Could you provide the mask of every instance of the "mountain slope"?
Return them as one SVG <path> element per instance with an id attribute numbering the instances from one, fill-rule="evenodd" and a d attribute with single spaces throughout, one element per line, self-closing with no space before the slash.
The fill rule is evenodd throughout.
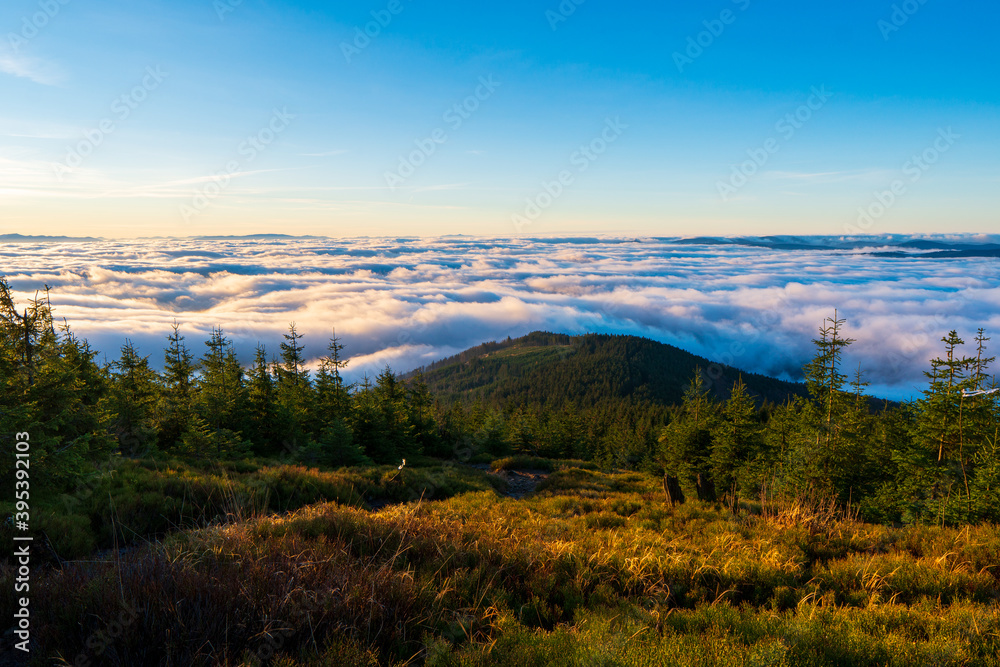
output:
<path id="1" fill-rule="evenodd" d="M 445 400 L 472 400 L 479 398 L 487 402 L 504 404 L 519 403 L 557 407 L 571 400 L 581 408 L 589 408 L 615 398 L 630 403 L 678 404 L 697 367 L 701 368 L 707 385 L 718 398 L 727 398 L 734 383 L 741 375 L 751 394 L 760 401 L 783 402 L 791 395 L 806 395 L 804 386 L 720 365 L 670 345 L 634 336 L 594 334 L 579 336 L 534 332 L 520 338 L 484 344 L 421 369 L 431 392 Z"/>

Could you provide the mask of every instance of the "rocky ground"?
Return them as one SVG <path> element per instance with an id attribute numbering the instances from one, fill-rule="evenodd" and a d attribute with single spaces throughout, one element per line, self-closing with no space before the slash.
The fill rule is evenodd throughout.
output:
<path id="1" fill-rule="evenodd" d="M 503 479 L 507 482 L 507 490 L 504 495 L 517 499 L 521 499 L 535 490 L 538 483 L 547 477 L 549 473 L 538 470 L 502 470 L 494 473 L 488 464 L 477 464 L 472 466 L 478 469 L 484 470 Z"/>

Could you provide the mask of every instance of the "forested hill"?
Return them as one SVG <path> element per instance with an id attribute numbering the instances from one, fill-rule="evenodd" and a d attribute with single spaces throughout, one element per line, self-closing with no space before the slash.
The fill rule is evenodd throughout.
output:
<path id="1" fill-rule="evenodd" d="M 570 400 L 585 409 L 614 398 L 641 403 L 678 404 L 697 368 L 701 368 L 705 383 L 719 399 L 727 399 L 734 384 L 741 375 L 749 393 L 762 402 L 783 403 L 791 395 L 807 395 L 805 386 L 721 365 L 670 345 L 635 336 L 594 334 L 579 336 L 534 332 L 521 338 L 486 343 L 421 369 L 431 392 L 442 399 L 467 401 L 479 398 L 488 403 L 560 406 Z"/>

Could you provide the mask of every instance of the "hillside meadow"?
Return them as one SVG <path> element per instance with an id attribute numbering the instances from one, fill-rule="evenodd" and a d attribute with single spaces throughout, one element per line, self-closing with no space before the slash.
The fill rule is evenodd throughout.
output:
<path id="1" fill-rule="evenodd" d="M 522 501 L 502 496 L 503 482 L 485 472 L 426 461 L 399 480 L 391 467 L 322 472 L 301 467 L 269 468 L 231 475 L 226 512 L 203 508 L 177 520 L 190 526 L 77 561 L 55 562 L 33 575 L 35 664 L 48 665 L 526 665 L 1000 665 L 1000 532 L 992 525 L 957 528 L 917 525 L 902 527 L 868 524 L 818 501 L 746 502 L 730 507 L 694 500 L 672 508 L 665 503 L 660 478 L 643 472 L 609 472 L 559 465 Z M 244 490 L 266 477 L 277 490 L 255 497 Z M 13 571 L 5 564 L 0 571 L 0 587 L 12 586 Z M 152 504 L 135 510 L 131 519 L 163 509 Z M 210 484 L 209 476 L 188 470 L 188 480 Z M 12 601 L 4 597 L 0 613 L 12 614 Z M 337 500 L 313 502 L 339 488 Z"/>

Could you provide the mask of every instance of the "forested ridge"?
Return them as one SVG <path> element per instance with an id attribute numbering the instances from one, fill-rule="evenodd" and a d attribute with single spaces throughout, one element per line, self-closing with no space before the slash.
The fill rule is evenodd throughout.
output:
<path id="1" fill-rule="evenodd" d="M 598 334 L 575 336 L 545 332 L 534 332 L 516 339 L 486 343 L 420 369 L 420 373 L 433 393 L 441 398 L 468 400 L 476 397 L 493 404 L 503 404 L 511 400 L 540 406 L 559 405 L 570 400 L 581 406 L 592 407 L 610 401 L 623 400 L 632 403 L 678 404 L 693 374 L 699 369 L 713 396 L 720 399 L 727 399 L 735 382 L 742 377 L 749 391 L 761 402 L 782 403 L 790 396 L 807 395 L 806 386 L 718 364 L 673 346 L 637 336 Z"/>
<path id="2" fill-rule="evenodd" d="M 275 350 L 259 346 L 252 364 L 242 366 L 226 333 L 216 328 L 206 341 L 188 343 L 177 325 L 164 335 L 163 371 L 154 370 L 149 354 L 125 340 L 116 362 L 98 363 L 98 352 L 56 319 L 44 292 L 27 304 L 15 304 L 9 284 L 0 279 L 0 437 L 9 444 L 17 432 L 31 433 L 33 490 L 44 497 L 59 498 L 120 460 L 174 460 L 198 463 L 249 460 L 280 461 L 328 468 L 393 463 L 419 456 L 466 462 L 516 454 L 589 460 L 607 469 L 638 469 L 663 474 L 688 494 L 723 503 L 768 494 L 815 494 L 852 508 L 868 521 L 958 524 L 1000 520 L 1000 450 L 997 445 L 998 404 L 986 333 L 980 329 L 968 345 L 954 330 L 942 337 L 942 355 L 931 363 L 923 399 L 901 405 L 875 404 L 864 394 L 867 383 L 861 371 L 848 377 L 850 340 L 836 314 L 821 325 L 814 358 L 805 368 L 806 388 L 725 368 L 715 374 L 694 355 L 647 340 L 621 336 L 542 334 L 486 345 L 402 379 L 387 368 L 374 377 L 349 386 L 343 379 L 346 357 L 340 339 L 332 335 L 314 371 L 306 367 L 305 342 L 293 324 Z M 0 462 L 5 478 L 14 474 L 11 456 Z"/>

